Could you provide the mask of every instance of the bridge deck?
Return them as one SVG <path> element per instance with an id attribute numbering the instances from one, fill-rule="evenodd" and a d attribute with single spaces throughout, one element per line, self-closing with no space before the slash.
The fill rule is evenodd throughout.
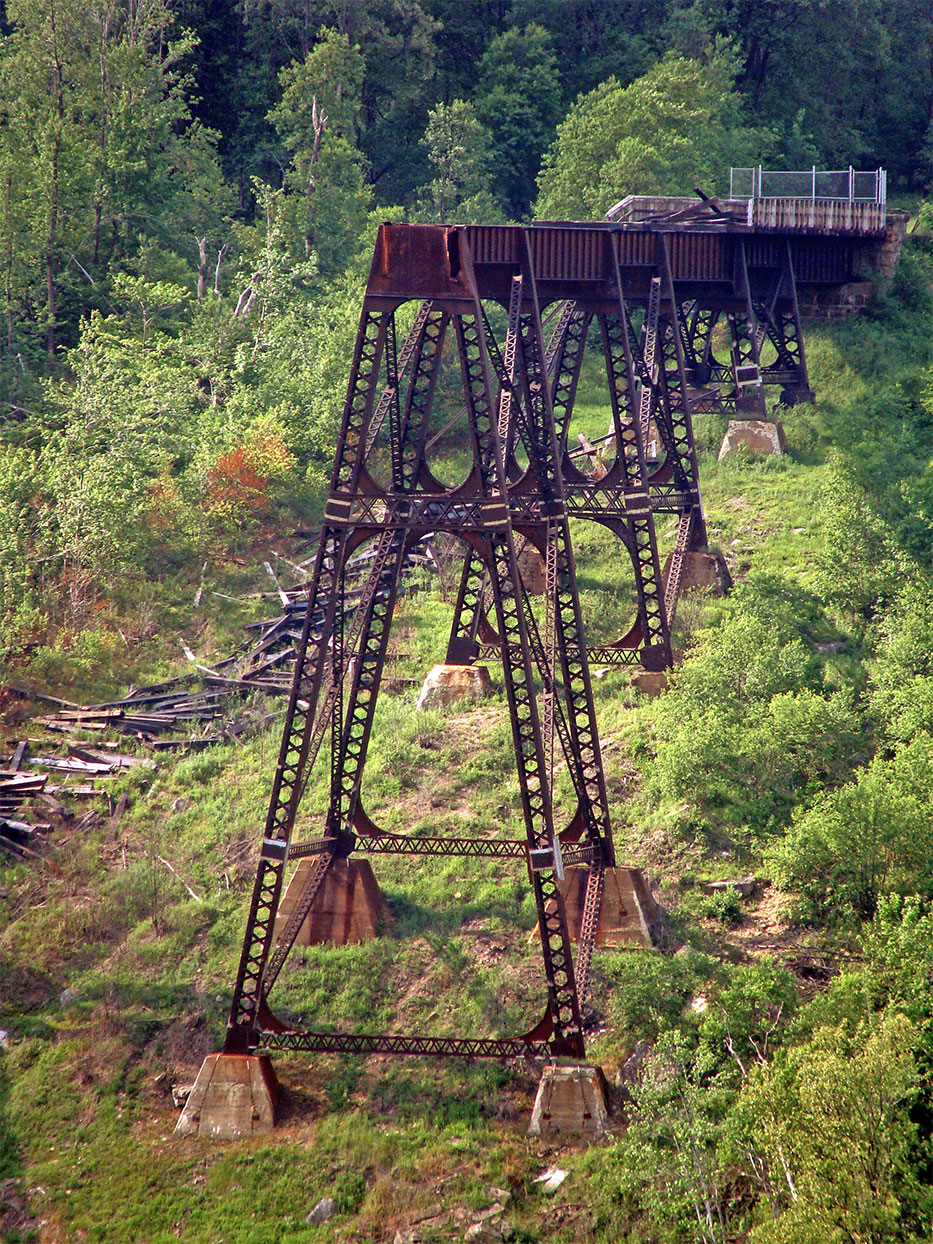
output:
<path id="1" fill-rule="evenodd" d="M 463 237 L 482 297 L 507 302 L 513 273 L 521 270 L 530 251 L 543 304 L 564 298 L 595 303 L 612 296 L 616 264 L 623 280 L 626 299 L 646 300 L 652 276 L 659 270 L 661 236 L 669 258 L 672 277 L 684 298 L 740 298 L 744 270 L 752 284 L 770 284 L 772 274 L 783 270 L 789 250 L 797 285 L 840 286 L 861 277 L 881 243 L 874 235 L 833 232 L 804 232 L 782 227 L 753 227 L 730 219 L 693 216 L 688 222 L 654 217 L 650 220 L 588 223 L 543 222 L 530 229 L 508 225 L 391 225 L 382 230 L 369 288 L 370 297 L 397 302 L 413 298 L 455 302 L 465 296 L 460 270 Z"/>
<path id="2" fill-rule="evenodd" d="M 877 238 L 884 234 L 886 226 L 886 204 L 870 200 L 788 197 L 716 200 L 716 204 L 730 220 L 727 226 L 738 230 Z M 610 210 L 611 220 L 624 225 L 654 222 L 660 217 L 691 213 L 676 226 L 691 229 L 712 227 L 715 223 L 711 212 L 699 214 L 702 202 L 695 198 L 650 196 L 629 196 Z"/>

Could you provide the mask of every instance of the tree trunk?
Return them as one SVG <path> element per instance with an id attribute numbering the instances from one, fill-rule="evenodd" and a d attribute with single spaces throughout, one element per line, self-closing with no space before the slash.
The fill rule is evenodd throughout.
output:
<path id="1" fill-rule="evenodd" d="M 224 244 L 218 252 L 214 275 L 213 287 L 215 294 L 220 294 L 220 271 L 222 261 L 229 249 L 228 245 Z"/>
<path id="2" fill-rule="evenodd" d="M 203 300 L 207 290 L 207 276 L 208 272 L 207 249 L 207 237 L 196 238 L 198 246 L 199 256 L 197 293 L 198 302 Z"/>
<path id="3" fill-rule="evenodd" d="M 47 328 L 46 339 L 47 360 L 50 366 L 54 361 L 56 342 L 55 322 L 56 312 L 56 290 L 54 264 L 54 249 L 56 237 L 56 227 L 55 214 L 53 209 L 49 234 L 47 242 L 46 257 Z"/>
<path id="4" fill-rule="evenodd" d="M 312 126 L 314 134 L 314 141 L 309 166 L 307 186 L 307 221 L 305 235 L 306 258 L 311 256 L 314 243 L 314 226 L 313 197 L 315 189 L 315 182 L 314 169 L 319 159 L 322 136 L 328 120 L 318 105 L 317 96 L 312 99 Z"/>

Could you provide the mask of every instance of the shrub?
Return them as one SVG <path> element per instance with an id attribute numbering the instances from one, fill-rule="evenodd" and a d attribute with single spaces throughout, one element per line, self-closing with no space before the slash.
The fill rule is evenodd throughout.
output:
<path id="1" fill-rule="evenodd" d="M 933 894 L 933 737 L 923 733 L 888 761 L 877 757 L 853 782 L 821 796 L 812 806 L 796 818 L 786 838 L 769 852 L 774 878 L 782 886 L 803 896 L 805 918 L 833 923 L 854 919 L 869 919 L 874 915 L 880 895 L 885 892 Z"/>

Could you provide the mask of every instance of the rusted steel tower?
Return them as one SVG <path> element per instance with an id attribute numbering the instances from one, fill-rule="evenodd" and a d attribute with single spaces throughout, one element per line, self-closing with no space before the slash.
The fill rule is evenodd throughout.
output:
<path id="1" fill-rule="evenodd" d="M 584 1055 L 579 999 L 596 925 L 604 871 L 615 863 L 569 526 L 570 516 L 598 521 L 616 532 L 631 552 L 638 586 L 638 620 L 616 649 L 659 668 L 670 662 L 669 599 L 665 600 L 653 525 L 656 509 L 680 514 L 682 552 L 705 539 L 680 335 L 664 238 L 657 238 L 659 275 L 649 278 L 642 325 L 636 329 L 623 289 L 615 230 L 484 229 L 382 226 L 367 291 L 308 608 L 309 623 L 300 652 L 231 1016 L 227 1052 L 272 1048 L 492 1055 Z M 542 932 L 544 1016 L 532 1032 L 505 1039 L 338 1035 L 284 1029 L 273 1017 L 266 998 L 333 861 L 356 851 L 511 857 L 526 860 Z M 464 566 L 447 660 L 469 663 L 481 648 L 498 653 L 511 717 L 526 833 L 526 842 L 424 838 L 385 833 L 372 822 L 361 802 L 361 780 L 399 583 L 412 542 L 438 530 L 456 536 L 465 546 Z M 596 327 L 605 363 L 617 451 L 614 463 L 598 482 L 574 468 L 568 454 L 567 429 L 587 335 Z M 425 454 L 442 346 L 449 333 L 459 363 L 472 464 L 462 484 L 447 489 L 433 476 Z M 313 753 L 327 732 L 331 737 L 331 797 L 323 838 L 293 845 L 290 831 Z M 576 971 L 559 881 L 570 864 L 589 869 Z M 319 857 L 286 927 L 273 935 L 286 858 Z M 340 587 L 344 562 L 367 540 L 376 544 L 370 577 L 350 623 Z M 554 739 L 559 740 L 574 786 L 578 809 L 567 826 L 554 825 L 551 795 Z M 518 540 L 538 550 L 546 567 L 545 622 L 539 626 L 517 559 Z M 415 297 L 421 305 L 402 354 L 408 376 L 402 385 L 395 341 L 397 310 Z M 662 466 L 650 473 L 643 448 L 649 419 L 658 426 L 665 451 Z M 558 300 L 563 305 L 548 340 L 543 326 L 542 309 Z M 504 340 L 498 341 L 490 321 L 495 303 L 506 312 Z M 493 619 L 482 611 L 484 588 Z"/>
<path id="2" fill-rule="evenodd" d="M 781 364 L 772 377 L 797 399 L 809 393 L 796 308 L 794 264 L 851 267 L 851 256 L 796 254 L 788 237 L 754 238 L 716 211 L 701 218 L 525 227 L 382 225 L 366 290 L 344 412 L 231 1009 L 222 1061 L 278 1049 L 492 1057 L 584 1057 L 581 1009 L 607 869 L 616 865 L 589 672 L 591 656 L 662 669 L 671 663 L 670 631 L 685 558 L 706 544 L 690 411 L 719 366 L 711 352 L 715 319 L 726 316 L 732 331 L 731 397 L 741 399 L 745 357 L 755 357 L 764 334 L 772 335 Z M 331 869 L 360 852 L 512 859 L 525 863 L 537 910 L 542 948 L 542 1016 L 531 1031 L 507 1037 L 335 1033 L 283 1024 L 269 1006 L 272 987 Z M 439 531 L 463 542 L 463 569 L 447 651 L 448 662 L 467 665 L 480 654 L 499 658 L 509 707 L 525 829 L 525 840 L 429 837 L 386 832 L 373 822 L 361 800 L 362 779 L 399 585 L 413 544 Z M 596 522 L 616 533 L 634 565 L 638 613 L 628 634 L 614 644 L 590 647 L 581 613 L 570 527 L 573 519 Z M 611 459 L 599 478 L 580 470 L 567 436 L 587 342 L 603 359 L 611 418 Z M 426 448 L 436 439 L 435 397 L 445 343 L 458 364 L 470 465 L 459 485 L 447 487 L 434 476 Z M 330 757 L 329 805 L 323 835 L 314 841 L 292 841 L 298 807 L 312 764 L 326 738 Z M 575 962 L 560 882 L 570 866 L 587 871 Z M 556 747 L 560 748 L 573 784 L 577 808 L 567 824 L 555 824 L 552 790 Z M 518 555 L 520 545 L 537 550 L 546 569 L 543 605 L 534 608 Z M 314 858 L 290 914 L 276 921 L 289 861 Z M 351 605 L 343 586 L 344 566 L 365 544 L 371 553 L 369 578 Z M 663 579 L 655 530 L 656 514 L 676 515 L 678 537 Z M 411 302 L 418 306 L 402 350 L 397 349 L 397 322 Z M 183 1130 L 197 1130 L 195 1105 Z M 757 247 L 750 275 L 747 242 Z"/>

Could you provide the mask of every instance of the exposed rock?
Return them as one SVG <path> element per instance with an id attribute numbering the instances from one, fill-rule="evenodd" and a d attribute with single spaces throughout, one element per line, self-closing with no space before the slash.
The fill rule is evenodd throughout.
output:
<path id="1" fill-rule="evenodd" d="M 478 701 L 490 696 L 492 688 L 488 668 L 482 665 L 436 665 L 427 675 L 416 705 L 417 709 L 441 707 L 463 700 Z"/>
<path id="2" fill-rule="evenodd" d="M 621 1092 L 624 1098 L 628 1098 L 630 1086 L 638 1082 L 644 1062 L 654 1048 L 651 1042 L 639 1038 L 632 1053 L 625 1061 L 619 1069 L 616 1079 L 616 1086 Z"/>
<path id="3" fill-rule="evenodd" d="M 534 1179 L 533 1183 L 541 1185 L 541 1191 L 548 1193 L 556 1191 L 568 1176 L 566 1171 L 556 1167 L 549 1167 Z"/>
<path id="4" fill-rule="evenodd" d="M 652 671 L 639 669 L 633 673 L 630 680 L 632 686 L 637 690 L 650 697 L 656 697 L 662 694 L 668 687 L 668 678 L 665 671 Z"/>
<path id="5" fill-rule="evenodd" d="M 421 1244 L 422 1238 L 422 1234 L 413 1228 L 397 1229 L 393 1240 L 393 1244 Z"/>
<path id="6" fill-rule="evenodd" d="M 674 952 L 674 957 L 686 960 L 696 959 L 698 960 L 702 958 L 702 953 L 688 943 L 684 943 L 678 950 Z"/>
<path id="7" fill-rule="evenodd" d="M 757 884 L 756 877 L 752 874 L 742 878 L 709 882 L 703 883 L 703 889 L 707 892 L 713 894 L 732 891 L 744 899 L 750 897 L 754 892 Z"/>
<path id="8" fill-rule="evenodd" d="M 176 1108 L 180 1108 L 184 1106 L 193 1089 L 193 1084 L 176 1084 L 171 1086 L 171 1092 L 173 1104 Z"/>
<path id="9" fill-rule="evenodd" d="M 501 1244 L 504 1238 L 501 1231 L 485 1222 L 476 1222 L 466 1229 L 464 1239 L 472 1244 Z"/>
<path id="10" fill-rule="evenodd" d="M 321 1223 L 326 1221 L 332 1217 L 337 1208 L 336 1202 L 333 1198 L 326 1197 L 317 1202 L 317 1203 L 308 1214 L 305 1221 L 308 1223 Z"/>
<path id="11" fill-rule="evenodd" d="M 744 446 L 750 453 L 762 455 L 778 455 L 786 453 L 787 445 L 783 427 L 780 422 L 756 419 L 730 420 L 718 457 L 721 460 L 740 446 Z"/>
<path id="12" fill-rule="evenodd" d="M 502 1214 L 504 1208 L 503 1204 L 498 1201 L 486 1209 L 478 1212 L 473 1215 L 476 1222 L 484 1222 L 489 1220 Z"/>

